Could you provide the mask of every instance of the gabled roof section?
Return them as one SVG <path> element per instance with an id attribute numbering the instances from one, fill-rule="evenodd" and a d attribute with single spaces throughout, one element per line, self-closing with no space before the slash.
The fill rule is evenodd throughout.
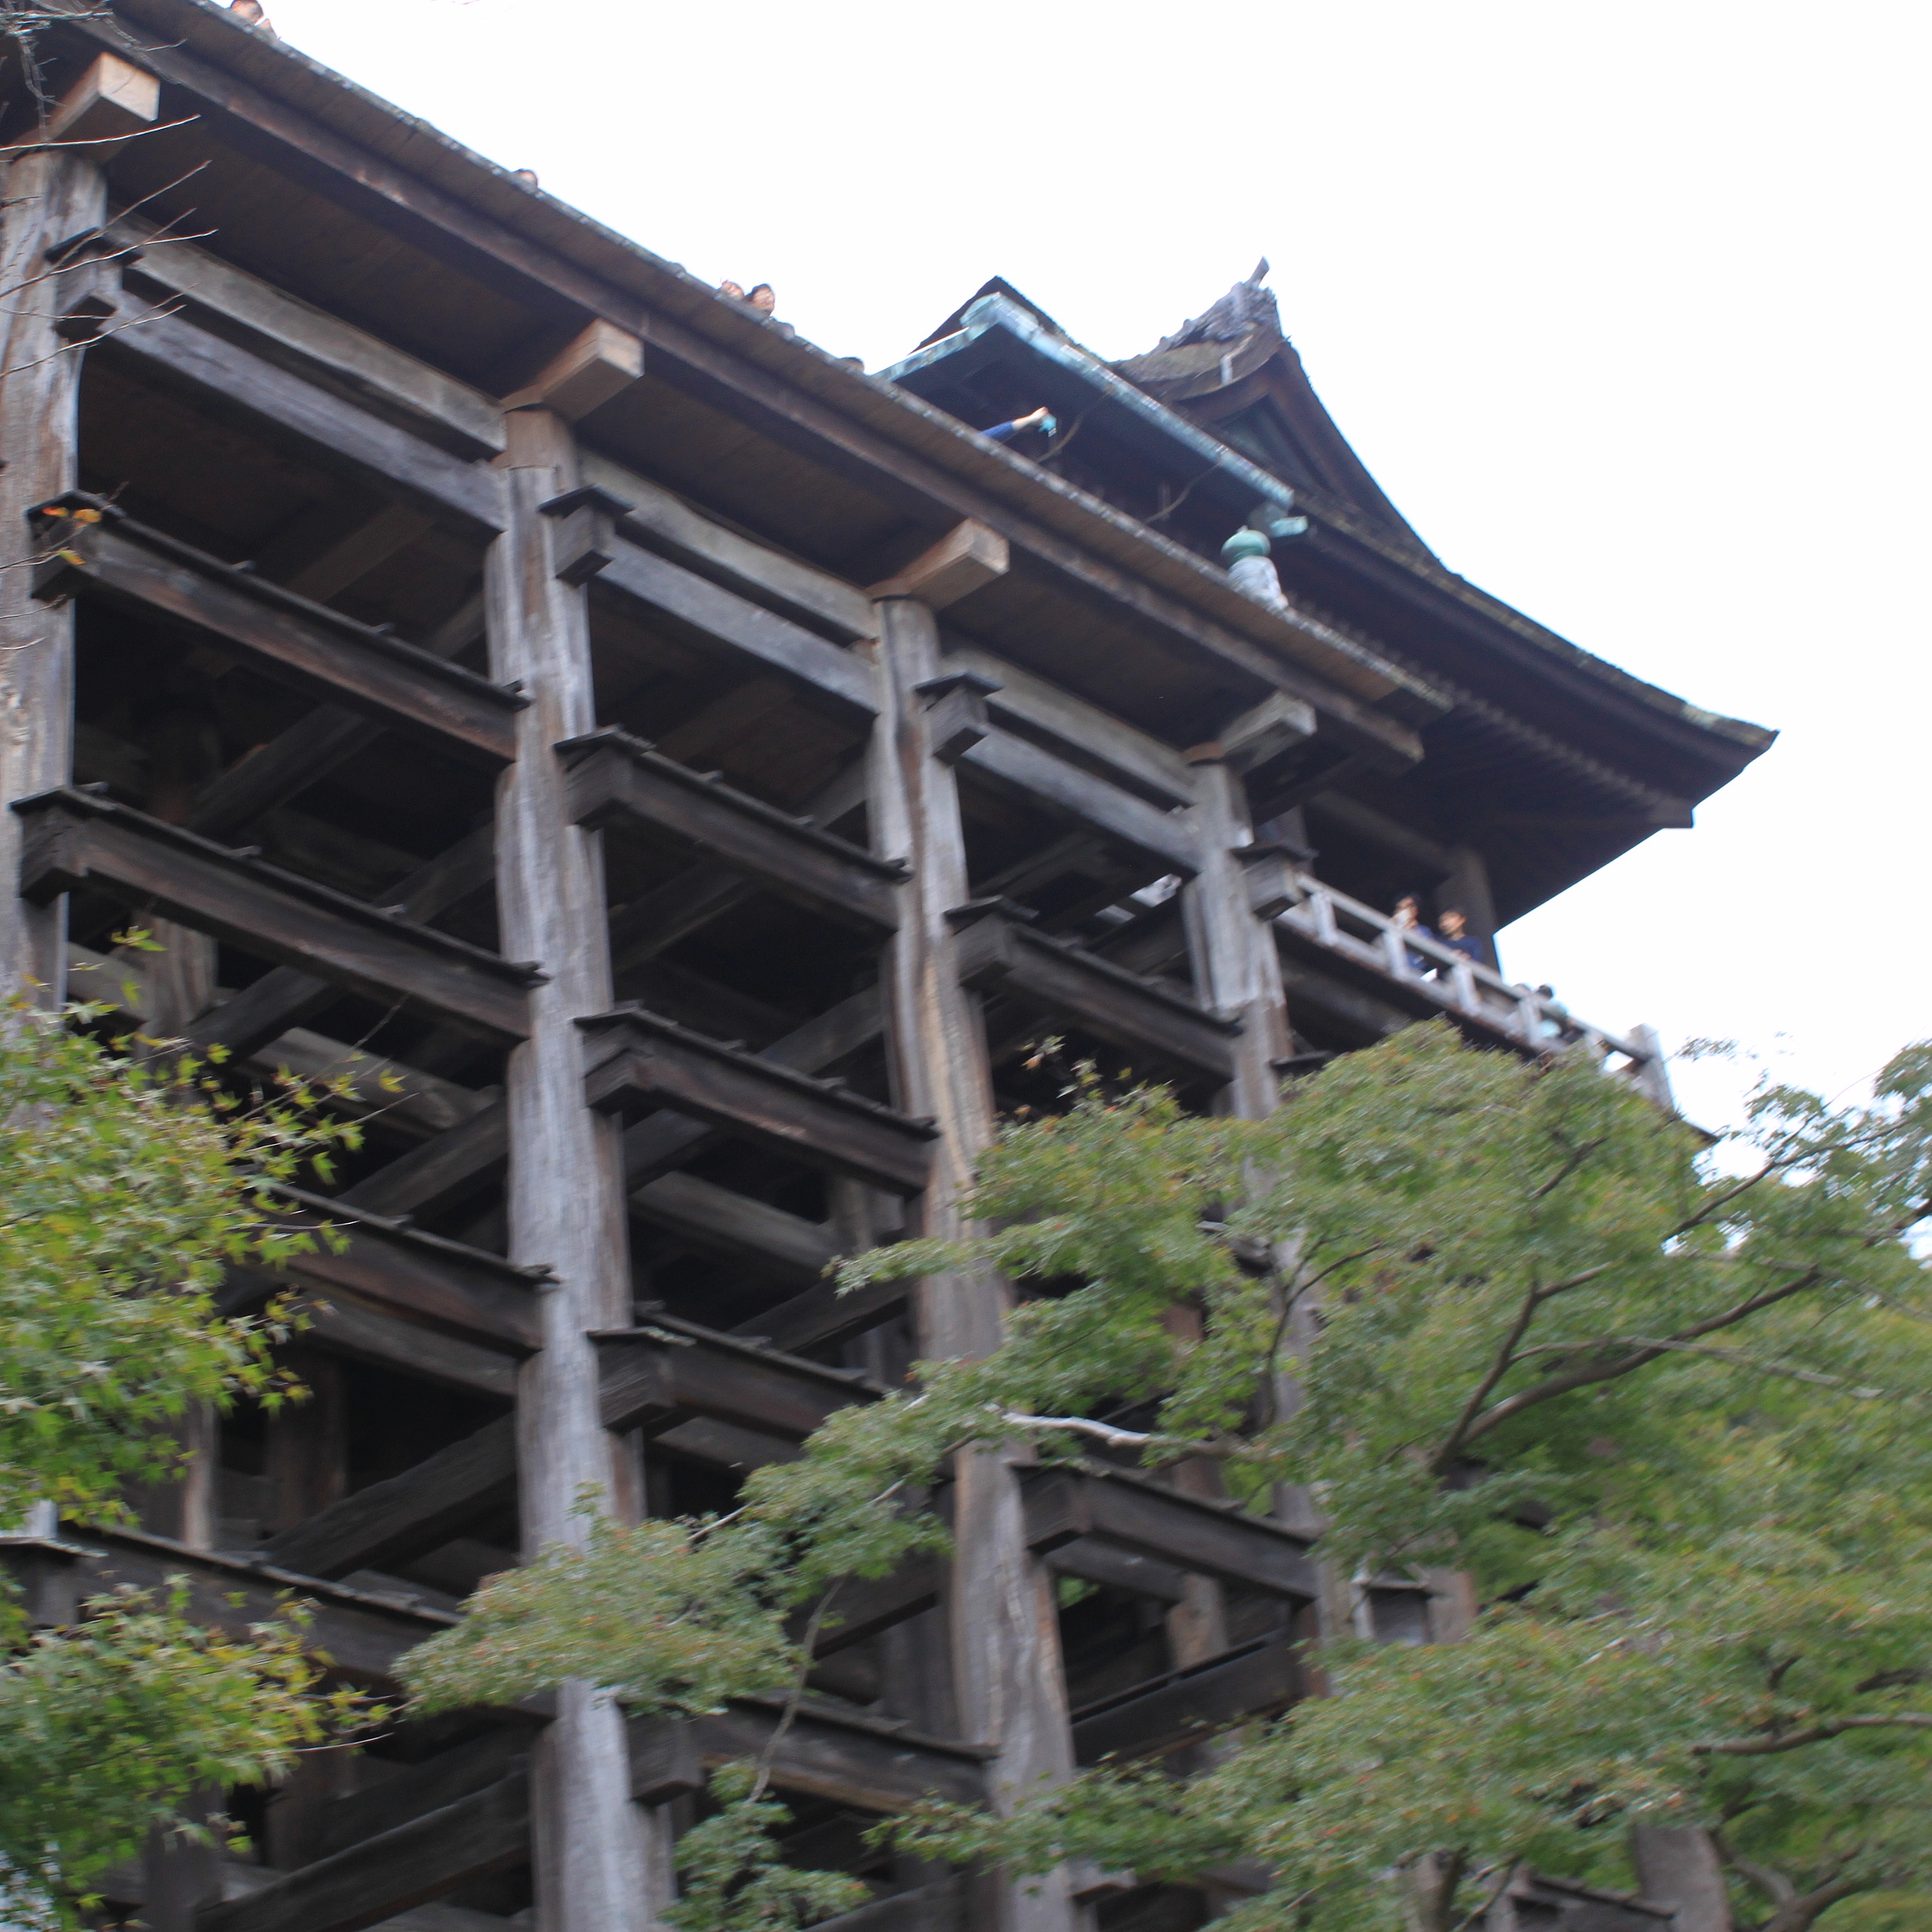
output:
<path id="1" fill-rule="evenodd" d="M 1119 376 L 1214 434 L 1318 504 L 1319 496 L 1336 499 L 1420 550 L 1422 542 L 1367 471 L 1318 398 L 1297 352 L 1282 328 L 1275 296 L 1264 285 L 1270 266 L 1264 257 L 1251 274 L 1149 352 L 1112 364 Z"/>
<path id="2" fill-rule="evenodd" d="M 968 313 L 982 298 L 996 296 L 1024 310 L 1048 333 L 1068 340 L 1067 332 L 1049 315 L 1004 278 L 995 275 L 987 281 L 916 346 L 920 351 L 964 329 Z"/>

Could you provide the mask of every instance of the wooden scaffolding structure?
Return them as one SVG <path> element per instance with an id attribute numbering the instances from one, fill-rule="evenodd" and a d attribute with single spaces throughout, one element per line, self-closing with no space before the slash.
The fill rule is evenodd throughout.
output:
<path id="1" fill-rule="evenodd" d="M 398 1654 L 453 1622 L 480 1578 L 574 1535 L 586 1484 L 632 1516 L 714 1508 L 841 1406 L 874 1399 L 917 1357 L 975 1356 L 997 1342 L 1006 1290 L 968 1279 L 834 1294 L 827 1262 L 906 1231 L 940 1233 L 1002 1114 L 1056 1104 L 1036 1041 L 1170 1078 L 1194 1105 L 1262 1114 L 1296 1072 L 1430 1015 L 1502 1051 L 1591 1053 L 1668 1098 L 1654 1038 L 1594 1029 L 1496 970 L 1494 929 L 1689 811 L 1769 742 L 1591 660 L 1443 569 L 1379 493 L 1322 411 L 1255 282 L 1138 363 L 1109 368 L 1004 284 L 990 284 L 906 364 L 868 376 L 199 0 L 77 1 L 42 40 L 51 122 L 7 76 L 0 741 L 0 967 L 263 1071 L 350 1074 L 368 1106 L 367 1142 L 332 1193 L 286 1204 L 346 1234 L 290 1268 L 310 1318 L 296 1354 L 314 1400 L 276 1415 L 196 1418 L 190 1480 L 148 1500 L 140 1531 L 14 1538 L 8 1556 L 47 1622 L 100 1586 L 185 1574 L 210 1622 L 244 1625 L 292 1588 L 344 1677 L 380 1688 Z M 997 1802 L 1105 1756 L 1171 1753 L 1296 1696 L 1295 1644 L 1322 1613 L 1310 1526 L 1240 1514 L 1188 1480 L 964 1458 L 950 1487 L 956 1552 L 854 1593 L 776 1762 L 802 1861 L 863 1871 L 879 1893 L 841 1932 L 1149 1932 L 1193 1926 L 1264 1874 L 1186 1891 L 1063 1872 L 1033 1888 L 879 1864 L 862 1825 L 927 1792 Z M 541 1706 L 404 1726 L 358 1758 L 325 1756 L 253 1807 L 254 1864 L 178 1848 L 118 1880 L 115 1897 L 158 1932 L 645 1931 L 671 1892 L 670 1848 L 716 1763 L 762 1748 L 779 1712 L 754 1700 L 690 1723 L 640 1719 L 570 1686 Z M 1454 1597 L 1391 1583 L 1326 1610 L 1393 1642 L 1453 1635 Z M 1276 542 L 1281 602 L 1244 595 L 1219 561 L 1222 538 L 1296 514 L 1308 527 Z M 1396 934 L 1385 910 L 1404 890 L 1466 910 L 1482 958 Z M 1045 401 L 1064 425 L 1057 448 L 1001 446 L 976 432 Z M 166 950 L 107 957 L 130 922 Z M 238 1310 L 289 1283 L 236 1278 Z"/>

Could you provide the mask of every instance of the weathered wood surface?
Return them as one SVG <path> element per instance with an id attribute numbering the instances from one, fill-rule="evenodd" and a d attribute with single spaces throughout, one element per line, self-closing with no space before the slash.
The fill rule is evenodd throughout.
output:
<path id="1" fill-rule="evenodd" d="M 26 820 L 20 890 L 37 904 L 86 886 L 136 912 L 150 912 L 387 1004 L 404 1000 L 493 1043 L 514 1042 L 527 1032 L 527 992 L 542 975 L 441 932 L 398 921 L 374 907 L 95 795 L 64 788 L 14 802 L 14 810 Z"/>
<path id="2" fill-rule="evenodd" d="M 433 1139 L 393 1161 L 344 1192 L 342 1202 L 377 1213 L 394 1214 L 428 1211 L 487 1183 L 502 1166 L 508 1156 L 509 1134 L 508 1108 L 500 1100 L 482 1108 Z"/>
<path id="3" fill-rule="evenodd" d="M 619 1130 L 585 1106 L 580 1017 L 605 1010 L 611 998 L 602 868 L 596 837 L 571 822 L 566 774 L 553 747 L 596 728 L 596 699 L 586 592 L 557 576 L 557 524 L 541 507 L 580 485 L 575 442 L 566 425 L 546 410 L 511 412 L 506 470 L 508 527 L 485 560 L 487 638 L 491 676 L 503 683 L 520 680 L 534 701 L 518 718 L 518 759 L 499 786 L 496 822 L 499 922 L 506 946 L 550 964 L 554 976 L 532 995 L 529 1040 L 510 1055 L 506 1077 L 508 1165 L 506 1197 L 512 1258 L 553 1270 L 555 1283 L 539 1300 L 543 1346 L 524 1368 L 517 1409 L 519 1514 L 525 1555 L 553 1544 L 581 1545 L 591 1532 L 578 1502 L 588 1487 L 620 1516 L 638 1509 L 634 1464 L 601 1425 L 598 1358 L 589 1334 L 627 1322 L 631 1304 Z M 536 1887 L 548 1932 L 644 1932 L 673 1882 L 662 1834 L 650 1834 L 628 1796 L 622 1714 L 591 1685 L 572 1681 L 558 1688 L 556 1718 L 534 1762 L 538 1795 Z"/>
<path id="4" fill-rule="evenodd" d="M 925 1737 L 904 1726 L 869 1720 L 808 1699 L 779 1743 L 772 1760 L 772 1783 L 780 1788 L 882 1813 L 902 1810 L 930 1795 L 966 1804 L 982 1802 L 986 1791 L 983 1748 Z M 635 1718 L 629 1724 L 633 1791 L 657 1803 L 698 1785 L 705 1772 L 733 1759 L 755 1758 L 767 1748 L 784 1713 L 778 1703 L 742 1699 L 718 1713 L 689 1720 Z"/>
<path id="5" fill-rule="evenodd" d="M 1174 1673 L 1074 1714 L 1073 1736 L 1079 1762 L 1090 1766 L 1109 1758 L 1130 1758 L 1162 1753 L 1203 1740 L 1216 1731 L 1249 1718 L 1278 1712 L 1304 1694 L 1296 1645 L 1290 1642 L 1264 1641 L 1228 1657 Z"/>
<path id="6" fill-rule="evenodd" d="M 1018 732 L 1050 738 L 1058 754 L 1099 770 L 1099 774 L 1163 810 L 1191 806 L 1196 797 L 1193 770 L 1180 752 L 1036 674 L 986 651 L 950 638 L 945 640 L 944 668 L 974 672 L 998 688 L 988 694 L 986 704 L 993 716 Z"/>
<path id="7" fill-rule="evenodd" d="M 494 1785 L 510 1772 L 532 1745 L 531 1726 L 503 1724 L 388 1774 L 370 1787 L 337 1798 L 322 1807 L 315 1832 L 319 1856 L 329 1856 Z"/>
<path id="8" fill-rule="evenodd" d="M 398 1558 L 434 1550 L 485 1510 L 508 1502 L 514 1490 L 516 1472 L 515 1422 L 506 1416 L 431 1456 L 409 1472 L 355 1492 L 269 1539 L 262 1552 L 265 1560 L 306 1575 L 334 1579 L 364 1569 L 385 1569 Z"/>
<path id="9" fill-rule="evenodd" d="M 910 866 L 899 929 L 886 950 L 885 992 L 895 1096 L 903 1106 L 934 1116 L 944 1130 L 911 1232 L 946 1239 L 972 1232 L 960 1206 L 994 1130 L 990 1070 L 975 995 L 960 984 L 949 910 L 970 898 L 957 767 L 938 758 L 921 688 L 942 674 L 935 617 L 916 600 L 898 598 L 882 603 L 880 668 L 884 712 L 872 736 L 869 813 L 875 849 Z M 987 1793 L 1001 1810 L 1070 1772 L 1073 1765 L 1052 1575 L 1028 1544 L 1016 1472 L 1001 1452 L 980 1450 L 955 1458 L 953 1555 L 944 1580 L 950 1682 L 934 1688 L 958 1715 L 950 1720 L 992 1745 Z M 914 1288 L 917 1349 L 928 1359 L 981 1359 L 1000 1346 L 1010 1290 L 994 1276 L 982 1272 L 930 1278 Z M 1085 1917 L 1064 1869 L 1038 1880 L 999 1881 L 994 1918 L 1005 1932 L 1078 1932 Z M 1154 818 L 1164 816 L 1122 792 L 1118 796 Z M 968 753 L 968 760 L 1004 736 L 997 733 Z"/>
<path id="10" fill-rule="evenodd" d="M 1022 1479 L 1030 1545 L 1042 1552 L 1081 1538 L 1298 1602 L 1312 1601 L 1317 1594 L 1314 1565 L 1308 1554 L 1308 1540 L 1232 1504 L 1216 1503 L 1095 1466 L 1087 1468 L 1046 1468 L 1025 1472 Z"/>
<path id="11" fill-rule="evenodd" d="M 978 901 L 952 910 L 948 916 L 957 933 L 958 970 L 963 985 L 1011 998 L 1027 1009 L 1110 1042 L 1168 1074 L 1220 1085 L 1234 1078 L 1240 1023 L 1203 1010 L 1190 1000 L 1126 971 L 1094 952 L 1033 929 L 1023 910 L 1002 900 Z"/>
<path id="12" fill-rule="evenodd" d="M 634 542 L 788 619 L 844 643 L 873 637 L 878 629 L 874 606 L 862 590 L 806 563 L 760 544 L 716 524 L 670 490 L 594 452 L 585 451 L 580 460 L 583 478 L 630 504 L 622 520 L 626 535 Z"/>
<path id="13" fill-rule="evenodd" d="M 1201 857 L 1197 837 L 1186 820 L 1147 802 L 1145 800 L 1010 731 L 997 728 L 964 753 L 962 765 L 972 777 L 998 791 L 1042 808 L 1056 818 L 1082 825 L 1156 862 L 1162 869 L 1190 876 L 1199 869 Z"/>
<path id="14" fill-rule="evenodd" d="M 689 1416 L 705 1416 L 770 1433 L 802 1438 L 815 1431 L 831 1414 L 855 1401 L 874 1400 L 882 1390 L 859 1377 L 758 1347 L 748 1341 L 668 1317 L 657 1317 L 640 1328 L 601 1333 L 595 1337 L 602 1370 L 602 1416 L 606 1429 L 653 1430 Z"/>
<path id="15" fill-rule="evenodd" d="M 176 1540 L 126 1530 L 77 1529 L 70 1526 L 62 1540 L 71 1554 L 62 1558 L 76 1600 L 123 1586 L 164 1592 L 172 1578 L 182 1578 L 188 1589 L 188 1617 L 239 1638 L 251 1625 L 273 1619 L 285 1597 L 298 1595 L 312 1612 L 307 1640 L 314 1650 L 327 1653 L 338 1668 L 360 1681 L 388 1682 L 398 1657 L 454 1623 L 454 1618 L 416 1604 L 302 1576 L 254 1558 L 192 1550 Z"/>
<path id="16" fill-rule="evenodd" d="M 189 320 L 204 328 L 214 321 L 250 351 L 466 460 L 488 461 L 501 452 L 505 440 L 501 402 L 189 242 L 169 237 L 160 248 L 146 248 L 158 231 L 137 217 L 118 218 L 109 228 L 117 246 L 147 250 L 122 271 L 128 289 L 148 299 L 182 306 Z"/>
<path id="17" fill-rule="evenodd" d="M 626 544 L 596 580 L 599 593 L 631 600 L 704 646 L 730 653 L 744 668 L 776 674 L 847 716 L 871 716 L 877 710 L 874 673 L 866 660 L 708 580 L 639 546 Z"/>
<path id="18" fill-rule="evenodd" d="M 471 671 L 123 517 L 107 506 L 104 522 L 84 531 L 63 525 L 62 550 L 34 572 L 34 595 L 44 602 L 68 598 L 95 602 L 197 639 L 209 639 L 267 676 L 316 698 L 334 702 L 493 770 L 514 755 L 514 714 L 530 700 Z"/>
<path id="19" fill-rule="evenodd" d="M 393 1370 L 431 1384 L 511 1401 L 516 1396 L 518 1357 L 400 1319 L 338 1289 L 298 1298 L 293 1310 L 307 1324 L 302 1332 L 307 1344 L 328 1353 Z"/>
<path id="20" fill-rule="evenodd" d="M 469 1880 L 514 1868 L 530 1857 L 530 1796 L 526 1774 L 519 1768 L 486 1789 L 284 1876 L 244 1897 L 204 1909 L 197 1918 L 197 1932 L 358 1932 L 447 1892 Z"/>
<path id="21" fill-rule="evenodd" d="M 825 1226 L 686 1173 L 673 1172 L 634 1190 L 629 1199 L 632 1212 L 677 1235 L 694 1247 L 733 1258 L 752 1260 L 762 1268 L 790 1280 L 817 1282 L 844 1249 L 834 1232 Z"/>
<path id="22" fill-rule="evenodd" d="M 332 1229 L 340 1249 L 318 1236 L 310 1251 L 289 1256 L 276 1274 L 314 1291 L 338 1289 L 405 1321 L 505 1354 L 525 1356 L 543 1345 L 540 1289 L 546 1271 L 508 1262 L 499 1256 L 403 1225 L 341 1201 L 284 1190 L 286 1225 L 292 1229 Z M 224 1303 L 238 1306 L 266 1292 L 272 1280 L 266 1273 L 250 1270 L 232 1273 Z"/>
<path id="23" fill-rule="evenodd" d="M 584 1091 L 592 1106 L 632 1120 L 667 1107 L 793 1156 L 808 1166 L 836 1172 L 901 1194 L 915 1193 L 926 1185 L 934 1126 L 864 1098 L 836 1082 L 821 1081 L 707 1037 L 641 1009 L 629 1008 L 581 1020 L 587 1034 Z"/>
<path id="24" fill-rule="evenodd" d="M 118 330 L 100 346 L 113 362 L 142 380 L 187 392 L 214 417 L 236 422 L 273 442 L 293 447 L 310 461 L 387 496 L 412 503 L 466 531 L 484 535 L 502 528 L 506 517 L 501 477 L 493 470 L 474 466 L 422 438 L 197 326 L 189 317 L 132 302 L 140 325 Z"/>
<path id="25" fill-rule="evenodd" d="M 776 1348 L 796 1352 L 816 1348 L 877 1327 L 904 1308 L 914 1291 L 905 1281 L 874 1282 L 847 1294 L 836 1282 L 827 1280 L 738 1324 L 738 1331 L 749 1337 L 764 1339 Z"/>
<path id="26" fill-rule="evenodd" d="M 708 853 L 723 864 L 782 896 L 874 936 L 884 937 L 896 924 L 898 868 L 813 825 L 665 757 L 621 730 L 608 728 L 556 748 L 570 770 L 570 803 L 576 822 L 592 830 L 618 827 Z"/>
<path id="27" fill-rule="evenodd" d="M 32 506 L 73 489 L 77 480 L 77 407 L 82 346 L 64 338 L 56 326 L 67 302 L 86 292 L 88 268 L 49 277 L 48 249 L 98 226 L 106 210 L 104 177 L 86 151 L 43 149 L 7 156 L 0 174 L 8 208 L 0 229 L 0 286 L 26 294 L 10 297 L 0 317 L 0 560 L 10 564 L 38 553 L 38 534 L 27 518 Z M 31 572 L 17 568 L 0 572 L 0 711 L 8 722 L 0 736 L 0 806 L 68 782 L 71 776 L 74 624 L 70 610 L 50 610 L 31 597 Z M 15 896 L 25 826 L 10 814 L 0 814 L 0 994 L 10 997 L 32 982 L 41 1002 L 58 1004 L 64 986 L 64 917 L 58 905 L 24 902 Z"/>

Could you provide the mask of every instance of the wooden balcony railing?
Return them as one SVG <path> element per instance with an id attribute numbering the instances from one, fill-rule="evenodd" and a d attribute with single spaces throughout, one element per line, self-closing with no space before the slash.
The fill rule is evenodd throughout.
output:
<path id="1" fill-rule="evenodd" d="M 1256 847 L 1250 867 L 1251 898 L 1256 910 L 1272 920 L 1279 944 L 1304 958 L 1348 969 L 1343 976 L 1411 1012 L 1441 1015 L 1473 1036 L 1528 1054 L 1580 1054 L 1636 1086 L 1658 1104 L 1674 1111 L 1665 1054 L 1654 1029 L 1640 1024 L 1622 1035 L 1575 1018 L 1562 1004 L 1502 975 L 1424 932 L 1398 927 L 1392 918 L 1322 882 L 1275 848 Z"/>

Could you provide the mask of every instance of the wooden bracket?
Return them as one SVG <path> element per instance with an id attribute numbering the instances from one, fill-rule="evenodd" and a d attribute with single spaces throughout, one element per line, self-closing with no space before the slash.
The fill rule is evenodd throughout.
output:
<path id="1" fill-rule="evenodd" d="M 914 692 L 924 700 L 933 755 L 949 765 L 955 764 L 988 734 L 992 728 L 986 698 L 1003 688 L 998 682 L 976 672 L 962 670 L 916 684 Z"/>
<path id="2" fill-rule="evenodd" d="M 1244 870 L 1250 910 L 1258 918 L 1270 920 L 1300 902 L 1302 896 L 1297 884 L 1294 860 L 1299 850 L 1277 842 L 1255 843 L 1232 848 L 1232 854 Z"/>
<path id="3" fill-rule="evenodd" d="M 92 63 L 56 108 L 41 139 L 55 143 L 88 144 L 88 159 L 104 161 L 118 152 L 122 142 L 156 123 L 159 116 L 160 83 L 156 76 L 113 55 L 103 53 Z"/>
<path id="4" fill-rule="evenodd" d="M 644 372 L 644 349 L 641 340 L 602 320 L 595 320 L 543 368 L 529 385 L 505 398 L 505 409 L 546 408 L 568 421 L 578 422 L 640 378 Z"/>
<path id="5" fill-rule="evenodd" d="M 572 587 L 581 587 L 606 568 L 614 559 L 617 523 L 634 506 L 598 488 L 587 485 L 552 498 L 539 506 L 542 514 L 560 520 L 554 542 L 555 577 Z"/>
<path id="6" fill-rule="evenodd" d="M 870 595 L 875 599 L 892 597 L 914 597 L 934 610 L 947 607 L 1007 573 L 1010 555 L 1006 538 L 982 523 L 966 519 L 896 575 L 872 586 Z"/>
<path id="7" fill-rule="evenodd" d="M 1277 692 L 1232 722 L 1214 743 L 1194 748 L 1187 754 L 1191 760 L 1218 756 L 1240 773 L 1252 771 L 1312 736 L 1317 727 L 1314 710 L 1304 700 Z"/>

